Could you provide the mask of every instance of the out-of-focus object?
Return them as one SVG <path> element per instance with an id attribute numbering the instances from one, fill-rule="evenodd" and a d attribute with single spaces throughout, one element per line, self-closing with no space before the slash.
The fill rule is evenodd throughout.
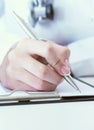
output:
<path id="1" fill-rule="evenodd" d="M 3 16 L 3 15 L 5 11 L 5 1 L 4 0 L 0 0 L 0 17 Z"/>
<path id="2" fill-rule="evenodd" d="M 71 44 L 68 46 L 71 52 L 70 59 L 71 70 L 74 76 L 77 77 L 94 77 L 94 37 L 90 38 L 92 37 L 88 38 L 84 40 L 80 40 Z"/>
<path id="3" fill-rule="evenodd" d="M 33 28 L 36 35 L 42 39 L 48 39 L 53 41 L 59 44 L 66 45 L 72 42 L 86 38 L 94 36 L 94 1 L 92 0 L 78 0 L 80 1 L 74 0 L 53 0 L 51 4 L 52 4 L 54 15 L 53 14 L 53 19 L 51 20 L 47 18 L 41 20 L 40 20 L 36 18 L 35 26 Z M 31 5 L 31 7 L 29 9 L 29 19 L 34 22 L 34 18 L 31 16 L 30 15 L 31 10 L 39 8 L 40 7 L 35 6 L 33 9 L 31 2 L 32 4 L 32 0 L 28 0 L 30 1 L 29 6 Z M 38 17 L 40 16 L 40 12 L 39 15 L 37 10 L 36 12 L 36 17 L 39 16 Z M 45 16 L 42 10 L 42 16 Z M 30 24 L 32 25 L 32 22 L 29 21 Z M 40 4 L 41 2 L 43 0 L 40 0 Z M 46 1 L 48 0 L 44 0 Z M 40 18 L 41 19 L 41 16 Z"/>
<path id="4" fill-rule="evenodd" d="M 42 21 L 46 19 L 47 21 L 47 19 L 52 20 L 53 20 L 54 16 L 53 4 L 53 0 L 32 0 L 30 4 L 31 4 L 31 12 L 30 10 L 31 20 L 30 18 L 33 27 L 34 26 L 35 26 L 38 21 Z"/>

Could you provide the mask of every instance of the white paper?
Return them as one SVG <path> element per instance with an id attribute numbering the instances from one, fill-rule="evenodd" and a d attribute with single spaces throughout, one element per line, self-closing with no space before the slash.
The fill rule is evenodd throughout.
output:
<path id="1" fill-rule="evenodd" d="M 71 86 L 65 81 L 60 84 L 56 90 L 62 98 L 63 95 L 63 97 L 74 96 L 94 96 L 94 88 L 83 83 L 74 79 L 74 80 L 81 92 L 81 93 L 77 90 L 75 89 Z M 82 80 L 87 82 L 93 85 L 94 85 L 94 78 L 82 78 Z"/>
<path id="2" fill-rule="evenodd" d="M 81 92 L 80 94 L 80 92 L 76 90 L 65 81 L 64 81 L 60 84 L 58 85 L 55 91 L 49 92 L 29 92 L 29 94 L 34 94 L 32 95 L 33 97 L 35 93 L 36 96 L 42 96 L 43 94 L 43 96 L 47 95 L 49 97 L 55 94 L 55 96 L 57 92 L 57 95 L 60 95 L 60 97 L 64 97 L 75 96 L 94 96 L 94 88 L 89 86 L 74 79 L 75 82 L 79 88 Z M 13 91 L 7 89 L 0 84 L 0 95 L 7 95 L 13 92 Z M 23 98 L 26 94 L 26 98 L 27 97 L 26 93 L 22 91 L 21 93 L 21 91 L 17 91 L 14 95 L 13 93 L 13 97 L 20 96 L 21 98 L 21 94 Z M 93 85 L 94 83 L 94 78 L 83 78 L 81 79 Z"/>

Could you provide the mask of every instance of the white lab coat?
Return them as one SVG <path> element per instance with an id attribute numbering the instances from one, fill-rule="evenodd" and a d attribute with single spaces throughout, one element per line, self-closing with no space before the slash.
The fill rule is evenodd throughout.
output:
<path id="1" fill-rule="evenodd" d="M 93 37 L 94 35 L 94 0 L 60 0 L 54 0 L 54 19 L 53 21 L 49 20 L 48 21 L 44 20 L 44 22 L 38 22 L 35 27 L 34 30 L 38 37 L 41 38 L 49 39 L 56 42 L 57 43 L 63 44 L 67 44 L 71 42 L 75 42 L 75 41 L 83 39 L 89 37 Z"/>
<path id="2" fill-rule="evenodd" d="M 69 47 L 71 51 L 70 61 L 71 67 L 72 70 L 75 76 L 81 76 L 94 75 L 94 0 L 58 0 L 54 0 L 54 6 L 55 12 L 54 21 L 44 21 L 43 23 L 39 22 L 36 25 L 34 29 L 34 30 L 38 37 L 42 38 L 47 39 L 53 40 L 55 42 L 63 45 L 67 44 Z"/>
<path id="3" fill-rule="evenodd" d="M 68 46 L 71 51 L 70 60 L 71 69 L 74 75 L 77 76 L 94 76 L 94 37 L 89 37 L 91 38 L 87 38 L 83 40 L 80 40 L 69 45 Z"/>

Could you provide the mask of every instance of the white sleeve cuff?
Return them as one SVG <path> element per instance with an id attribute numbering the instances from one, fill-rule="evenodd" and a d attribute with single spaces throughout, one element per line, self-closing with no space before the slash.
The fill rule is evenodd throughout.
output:
<path id="1" fill-rule="evenodd" d="M 90 76 L 94 75 L 94 37 L 90 38 L 83 40 L 78 41 L 73 43 L 68 46 L 71 52 L 70 59 L 71 69 L 74 75 L 77 76 Z"/>

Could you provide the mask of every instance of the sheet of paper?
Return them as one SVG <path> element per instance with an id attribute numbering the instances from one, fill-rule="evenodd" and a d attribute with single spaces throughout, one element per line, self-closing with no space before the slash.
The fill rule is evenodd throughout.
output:
<path id="1" fill-rule="evenodd" d="M 56 90 L 59 94 L 61 97 L 76 96 L 92 96 L 90 95 L 94 96 L 94 88 L 87 85 L 74 79 L 75 82 L 81 91 L 81 94 L 80 92 L 76 90 L 72 87 L 65 81 L 60 84 L 57 88 Z M 82 80 L 87 82 L 93 85 L 94 85 L 94 78 L 82 78 Z"/>
<path id="2" fill-rule="evenodd" d="M 39 97 L 43 95 L 45 98 L 45 96 L 49 97 L 53 95 L 60 95 L 62 97 L 78 96 L 92 96 L 90 95 L 94 96 L 94 88 L 91 87 L 78 81 L 74 79 L 75 82 L 78 86 L 81 91 L 81 94 L 80 92 L 76 90 L 65 81 L 64 81 L 59 85 L 58 86 L 55 91 L 51 92 L 29 92 L 29 95 L 30 93 L 33 97 L 34 95 L 35 93 L 35 96 L 39 96 Z M 9 90 L 4 87 L 0 84 L 0 95 L 7 95 L 11 93 L 12 91 Z M 13 93 L 13 97 L 19 96 L 22 97 L 20 96 L 24 97 L 25 96 L 25 92 L 18 91 L 18 93 L 17 91 L 14 95 Z M 94 84 L 94 78 L 84 78 L 81 80 L 83 80 L 91 84 Z M 28 96 L 26 93 L 26 97 Z"/>

